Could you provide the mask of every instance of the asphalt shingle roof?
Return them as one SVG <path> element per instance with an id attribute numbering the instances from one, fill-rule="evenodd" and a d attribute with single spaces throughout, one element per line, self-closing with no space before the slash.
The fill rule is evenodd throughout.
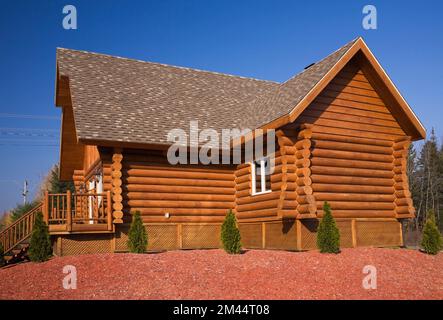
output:
<path id="1" fill-rule="evenodd" d="M 256 129 L 290 112 L 315 85 L 340 59 L 356 40 L 355 39 L 327 57 L 285 82 L 280 83 L 173 66 L 62 48 L 57 48 L 57 64 L 60 75 L 68 77 L 77 135 L 80 140 L 95 140 L 137 143 L 170 144 L 167 140 L 167 132 L 178 127 L 188 132 L 190 121 L 199 120 L 199 129 L 213 128 L 220 133 L 222 129 L 243 128 Z"/>

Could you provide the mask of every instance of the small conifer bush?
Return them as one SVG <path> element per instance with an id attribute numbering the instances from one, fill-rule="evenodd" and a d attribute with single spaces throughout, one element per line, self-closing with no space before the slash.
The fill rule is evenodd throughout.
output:
<path id="1" fill-rule="evenodd" d="M 43 220 L 43 216 L 41 212 L 37 212 L 32 232 L 28 254 L 31 261 L 38 262 L 42 262 L 48 260 L 52 255 L 52 250 L 49 232 L 46 224 Z"/>
<path id="2" fill-rule="evenodd" d="M 428 213 L 426 222 L 423 231 L 421 245 L 424 251 L 428 254 L 436 255 L 443 247 L 443 241 L 442 236 L 439 231 L 435 221 L 434 211 L 430 210 Z"/>
<path id="3" fill-rule="evenodd" d="M 143 224 L 139 211 L 136 211 L 133 215 L 132 221 L 128 235 L 128 242 L 127 242 L 130 253 L 143 253 L 146 251 L 148 243 L 148 237 L 147 232 Z"/>
<path id="4" fill-rule="evenodd" d="M 221 230 L 221 240 L 225 251 L 230 254 L 237 254 L 241 253 L 241 239 L 240 232 L 237 226 L 235 214 L 230 210 L 229 210 L 222 225 Z"/>
<path id="5" fill-rule="evenodd" d="M 332 215 L 330 206 L 328 202 L 324 202 L 323 209 L 324 215 L 318 227 L 317 234 L 317 246 L 321 253 L 340 253 L 340 235 L 334 219 Z"/>

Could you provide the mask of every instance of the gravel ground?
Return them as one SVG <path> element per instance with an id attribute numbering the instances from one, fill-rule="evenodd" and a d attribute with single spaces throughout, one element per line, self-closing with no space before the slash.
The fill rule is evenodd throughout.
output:
<path id="1" fill-rule="evenodd" d="M 339 255 L 321 254 L 315 251 L 305 252 L 294 252 L 259 250 L 250 250 L 241 255 L 231 256 L 220 250 L 173 251 L 161 253 L 137 255 L 133 254 L 104 254 L 73 256 L 52 259 L 43 263 L 25 263 L 0 269 L 0 299 L 443 299 L 443 252 L 436 256 L 430 256 L 413 250 L 399 249 L 359 248 L 357 249 L 344 249 Z M 77 289 L 65 290 L 62 285 L 65 275 L 62 270 L 65 265 L 72 265 L 76 267 L 78 276 Z M 363 289 L 362 282 L 364 276 L 363 271 L 364 265 L 374 265 L 377 269 L 377 289 Z"/>

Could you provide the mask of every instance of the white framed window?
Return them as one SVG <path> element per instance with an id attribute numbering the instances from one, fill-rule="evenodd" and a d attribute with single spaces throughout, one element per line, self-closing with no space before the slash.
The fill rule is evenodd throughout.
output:
<path id="1" fill-rule="evenodd" d="M 256 160 L 251 163 L 252 185 L 252 195 L 256 195 L 271 192 L 271 179 L 269 158 L 261 158 L 263 159 Z"/>

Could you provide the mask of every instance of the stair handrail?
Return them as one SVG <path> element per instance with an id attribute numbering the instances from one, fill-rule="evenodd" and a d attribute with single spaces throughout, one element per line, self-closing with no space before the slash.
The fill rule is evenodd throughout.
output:
<path id="1" fill-rule="evenodd" d="M 10 225 L 0 232 L 0 241 L 3 245 L 4 253 L 5 254 L 14 249 L 15 246 L 30 236 L 32 232 L 32 228 L 34 223 L 36 214 L 42 211 L 43 202 L 41 202 L 24 214 Z M 17 236 L 17 229 L 22 232 Z M 15 237 L 14 235 L 15 230 Z M 28 224 L 25 223 L 28 222 Z"/>

